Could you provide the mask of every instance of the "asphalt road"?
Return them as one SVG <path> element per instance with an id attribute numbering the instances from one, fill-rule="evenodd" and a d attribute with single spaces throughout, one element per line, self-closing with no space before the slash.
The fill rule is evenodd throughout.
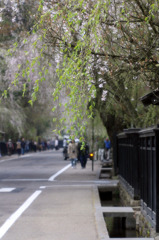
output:
<path id="1" fill-rule="evenodd" d="M 9 240 L 34 240 L 32 239 L 42 240 L 98 240 L 93 213 L 92 190 L 92 186 L 98 181 L 96 172 L 92 172 L 90 163 L 87 164 L 87 170 L 82 170 L 79 163 L 75 169 L 70 168 L 70 161 L 63 161 L 62 150 L 57 151 L 56 150 L 32 154 L 28 154 L 18 158 L 19 157 L 14 156 L 0 160 L 0 239 Z"/>

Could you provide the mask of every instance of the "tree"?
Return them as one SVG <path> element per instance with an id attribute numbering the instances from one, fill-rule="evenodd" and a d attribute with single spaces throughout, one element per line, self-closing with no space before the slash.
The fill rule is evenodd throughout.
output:
<path id="1" fill-rule="evenodd" d="M 58 52 L 57 56 L 60 62 L 57 71 L 59 79 L 54 93 L 55 101 L 64 85 L 68 90 L 69 104 L 64 104 L 68 111 L 71 107 L 74 115 L 72 124 L 76 122 L 77 118 L 81 118 L 85 115 L 92 117 L 93 108 L 97 108 L 104 123 L 106 118 L 102 115 L 103 111 L 107 115 L 114 116 L 118 113 L 120 117 L 119 123 L 125 121 L 125 126 L 130 126 L 131 122 L 134 126 L 142 126 L 146 123 L 141 122 L 141 117 L 146 120 L 145 115 L 149 115 L 153 116 L 152 121 L 158 116 L 158 112 L 152 108 L 145 110 L 137 101 L 141 86 L 143 92 L 152 90 L 158 87 L 158 75 L 159 71 L 158 60 L 158 26 L 159 19 L 158 14 L 158 2 L 154 0 L 149 0 L 141 1 L 137 0 L 129 1 L 97 1 L 80 1 L 76 2 L 71 0 L 65 1 L 40 1 L 39 11 L 41 14 L 41 18 L 35 29 L 40 35 L 39 39 L 45 42 L 41 49 L 42 53 L 48 47 L 52 52 Z M 104 101 L 106 101 L 105 108 L 100 112 L 101 106 L 104 104 L 102 100 L 104 95 L 107 95 Z M 33 64 L 31 60 L 30 66 Z"/>
<path id="2" fill-rule="evenodd" d="M 1 43 L 0 56 L 0 83 L 1 87 L 0 91 L 2 96 L 0 108 L 0 128 L 14 140 L 21 136 L 28 138 L 33 138 L 37 135 L 41 135 L 51 126 L 54 130 L 55 126 L 52 122 L 52 118 L 56 116 L 57 113 L 52 114 L 51 110 L 53 106 L 53 102 L 51 96 L 56 83 L 56 73 L 53 69 L 47 72 L 48 74 L 43 79 L 43 83 L 39 86 L 39 78 L 41 69 L 41 65 L 45 65 L 49 58 L 47 55 L 48 51 L 45 52 L 45 58 L 39 59 L 38 63 L 34 60 L 34 65 L 36 66 L 36 70 L 29 75 L 30 79 L 28 81 L 27 76 L 23 70 L 28 67 L 28 63 L 31 59 L 38 59 L 38 44 L 37 49 L 33 54 L 34 49 L 32 45 L 38 37 L 37 35 L 32 35 L 30 30 L 28 29 L 27 24 L 32 28 L 35 20 L 39 16 L 34 15 L 38 6 L 36 1 L 25 1 L 17 3 L 8 0 L 6 4 L 0 5 L 2 14 L 0 20 L 0 35 Z M 35 96 L 32 89 L 38 89 L 38 93 L 36 95 L 38 99 L 32 108 L 28 102 L 31 98 L 31 96 Z M 8 51 L 9 47 L 13 45 L 16 38 L 19 44 L 19 48 L 16 50 L 17 43 L 14 44 L 15 51 L 13 55 L 11 50 Z M 54 67 L 57 64 L 52 59 L 49 63 Z M 27 36 L 27 44 L 21 39 L 25 36 Z M 15 77 L 20 76 L 17 82 L 13 82 Z M 24 96 L 23 88 L 28 88 Z M 6 23 L 8 20 L 10 24 L 8 29 Z M 6 36 L 5 33 L 6 29 L 8 31 Z M 28 22 L 26 18 L 30 18 Z M 24 11 L 26 7 L 27 11 Z M 26 31 L 29 31 L 28 35 Z M 8 89 L 8 92 L 5 90 Z"/>

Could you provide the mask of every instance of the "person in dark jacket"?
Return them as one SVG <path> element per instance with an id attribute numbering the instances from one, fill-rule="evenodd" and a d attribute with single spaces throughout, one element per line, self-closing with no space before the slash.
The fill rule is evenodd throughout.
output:
<path id="1" fill-rule="evenodd" d="M 87 160 L 89 153 L 89 147 L 87 143 L 85 142 L 84 141 L 82 145 L 82 142 L 79 142 L 78 147 L 79 159 L 81 164 L 81 168 L 83 169 L 86 168 Z"/>
<path id="2" fill-rule="evenodd" d="M 25 149 L 26 145 L 25 140 L 26 139 L 22 138 L 21 145 L 21 154 L 24 155 L 25 151 Z"/>

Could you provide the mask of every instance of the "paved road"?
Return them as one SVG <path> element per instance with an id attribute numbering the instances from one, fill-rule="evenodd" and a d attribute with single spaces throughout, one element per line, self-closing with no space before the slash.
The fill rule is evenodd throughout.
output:
<path id="1" fill-rule="evenodd" d="M 70 161 L 63 161 L 62 151 L 53 151 L 49 151 L 33 154 L 29 154 L 19 158 L 14 157 L 2 159 L 0 161 L 0 231 L 0 239 L 9 240 L 31 240 L 35 239 L 40 240 L 97 240 L 98 238 L 94 214 L 93 197 L 93 186 L 99 183 L 97 172 L 100 163 L 95 163 L 95 171 L 92 173 L 91 165 L 91 161 L 88 160 L 87 169 L 81 169 L 80 164 L 77 165 L 77 169 L 70 168 Z"/>

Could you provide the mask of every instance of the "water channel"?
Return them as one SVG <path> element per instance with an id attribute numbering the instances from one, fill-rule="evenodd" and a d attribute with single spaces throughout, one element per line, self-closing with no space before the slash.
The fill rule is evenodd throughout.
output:
<path id="1" fill-rule="evenodd" d="M 104 217 L 109 235 L 110 238 L 132 238 L 139 237 L 139 233 L 135 230 L 137 229 L 126 229 L 125 226 L 125 222 L 126 218 L 120 217 Z M 116 207 L 118 206 L 122 206 L 119 195 L 119 193 L 117 190 L 112 192 L 113 191 L 107 191 L 103 189 L 99 189 L 99 194 L 101 202 L 101 206 L 112 206 Z"/>

